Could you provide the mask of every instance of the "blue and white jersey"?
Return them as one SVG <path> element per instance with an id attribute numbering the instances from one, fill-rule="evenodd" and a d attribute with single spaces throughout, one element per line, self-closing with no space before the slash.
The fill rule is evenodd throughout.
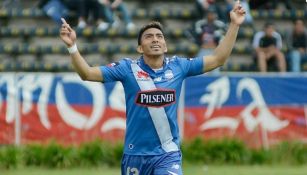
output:
<path id="1" fill-rule="evenodd" d="M 189 59 L 175 56 L 172 58 L 165 58 L 164 60 L 163 69 L 156 71 L 152 70 L 144 61 L 143 57 L 136 60 L 124 59 L 119 62 L 110 64 L 107 66 L 101 66 L 104 82 L 121 81 L 124 87 L 126 103 L 126 133 L 125 138 L 124 153 L 130 155 L 159 155 L 166 152 L 177 151 L 179 150 L 180 141 L 179 134 L 179 128 L 177 122 L 177 108 L 183 80 L 187 77 L 202 74 L 203 72 L 203 62 L 201 58 Z"/>

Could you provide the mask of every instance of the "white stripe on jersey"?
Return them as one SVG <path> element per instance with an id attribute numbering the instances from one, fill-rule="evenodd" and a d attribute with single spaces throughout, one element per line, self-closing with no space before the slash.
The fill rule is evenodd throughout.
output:
<path id="1" fill-rule="evenodd" d="M 149 111 L 152 120 L 154 124 L 155 128 L 157 132 L 164 151 L 169 152 L 174 151 L 178 151 L 179 149 L 177 145 L 172 141 L 173 139 L 170 127 L 165 109 L 161 107 L 159 108 L 147 107 Z M 141 90 L 144 91 L 157 89 L 155 85 L 153 80 L 149 77 L 146 81 L 138 81 L 138 76 L 137 76 L 140 71 L 144 72 L 136 63 L 132 63 L 131 66 L 135 78 Z"/>

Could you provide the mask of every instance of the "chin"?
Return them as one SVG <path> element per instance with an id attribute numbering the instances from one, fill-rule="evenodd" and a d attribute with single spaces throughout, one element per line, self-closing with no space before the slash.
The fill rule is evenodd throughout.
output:
<path id="1" fill-rule="evenodd" d="M 164 54 L 165 53 L 160 50 L 156 51 L 152 51 L 152 50 L 147 53 L 147 54 L 152 56 L 156 56 Z"/>
<path id="2" fill-rule="evenodd" d="M 164 55 L 164 52 L 161 52 L 157 53 L 152 53 L 148 55 L 155 56 L 159 56 Z"/>

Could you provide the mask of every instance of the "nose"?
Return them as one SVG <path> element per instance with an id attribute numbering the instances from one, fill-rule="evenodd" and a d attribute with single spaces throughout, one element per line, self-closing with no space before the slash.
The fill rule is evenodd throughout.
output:
<path id="1" fill-rule="evenodd" d="M 153 37 L 153 42 L 158 42 L 158 37 L 156 36 Z"/>

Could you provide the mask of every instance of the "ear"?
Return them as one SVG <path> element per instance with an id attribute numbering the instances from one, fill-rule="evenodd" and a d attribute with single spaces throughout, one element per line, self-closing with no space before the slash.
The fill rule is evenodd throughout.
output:
<path id="1" fill-rule="evenodd" d="M 167 53 L 168 50 L 166 44 L 165 45 L 164 53 Z"/>
<path id="2" fill-rule="evenodd" d="M 143 50 L 140 44 L 139 46 L 138 44 L 137 48 L 137 52 L 141 54 L 143 54 Z"/>

